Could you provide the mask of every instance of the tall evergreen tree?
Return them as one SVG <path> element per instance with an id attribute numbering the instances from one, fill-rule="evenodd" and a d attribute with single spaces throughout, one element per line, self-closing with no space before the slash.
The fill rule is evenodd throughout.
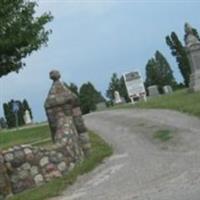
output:
<path id="1" fill-rule="evenodd" d="M 19 107 L 19 109 L 17 113 L 15 113 L 13 111 L 13 104 L 14 100 L 12 100 L 7 103 L 5 103 L 3 104 L 4 114 L 5 117 L 9 128 L 17 127 L 16 126 L 16 114 L 17 114 L 18 125 L 21 126 L 25 124 L 24 119 L 24 107 L 22 103 L 23 102 L 18 101 L 14 101 L 18 103 Z"/>
<path id="2" fill-rule="evenodd" d="M 113 101 L 114 99 L 114 92 L 116 91 L 120 92 L 120 87 L 121 89 L 120 83 L 120 79 L 118 77 L 117 73 L 113 73 L 112 77 L 111 78 L 111 82 L 110 80 L 109 86 L 106 92 L 106 96 L 111 100 Z"/>
<path id="3" fill-rule="evenodd" d="M 158 69 L 159 69 L 160 85 L 162 86 L 167 85 L 171 85 L 169 86 L 175 87 L 176 85 L 177 84 L 173 75 L 173 72 L 170 65 L 169 64 L 167 60 L 163 55 L 161 52 L 157 51 L 156 51 L 155 55 L 155 59 L 159 66 Z"/>
<path id="4" fill-rule="evenodd" d="M 189 80 L 191 72 L 191 68 L 187 54 L 183 44 L 181 42 L 175 32 L 172 32 L 171 35 L 166 37 L 166 42 L 169 47 L 170 47 L 172 55 L 175 57 L 179 67 L 179 69 L 183 77 L 185 86 L 188 87 L 189 85 Z M 200 40 L 200 37 L 198 33 L 197 29 L 194 28 L 192 29 L 195 36 Z M 185 44 L 186 42 L 186 35 L 185 33 L 184 38 Z"/>
<path id="5" fill-rule="evenodd" d="M 158 51 L 156 51 L 155 56 L 155 58 L 150 59 L 147 64 L 146 67 L 146 86 L 154 85 L 158 85 L 160 92 L 162 92 L 162 90 L 163 86 L 168 85 L 175 87 L 176 83 L 173 73 L 169 64 L 164 56 Z"/>
<path id="6" fill-rule="evenodd" d="M 16 126 L 16 124 L 15 115 L 12 110 L 12 105 L 11 107 L 10 103 L 4 103 L 3 105 L 4 115 L 6 119 L 8 126 L 8 128 L 12 128 Z"/>
<path id="7" fill-rule="evenodd" d="M 189 82 L 191 71 L 190 65 L 189 63 L 189 59 L 188 59 L 186 51 L 183 45 L 174 31 L 173 33 L 172 31 L 171 35 L 166 37 L 166 42 L 169 47 L 170 47 L 172 55 L 175 57 L 179 67 L 179 69 L 183 77 L 185 86 L 187 87 L 189 86 Z"/>
<path id="8" fill-rule="evenodd" d="M 28 110 L 30 114 L 31 119 L 33 119 L 33 116 L 32 111 L 29 105 L 27 100 L 25 98 L 22 103 L 23 107 L 23 111 L 25 115 L 25 111 Z"/>
<path id="9" fill-rule="evenodd" d="M 125 83 L 123 76 L 121 76 L 120 81 L 120 88 L 119 92 L 122 98 L 123 96 L 126 102 L 130 102 L 130 98 L 129 98 Z"/>
<path id="10" fill-rule="evenodd" d="M 89 113 L 90 112 L 96 110 L 96 104 L 104 100 L 104 99 L 101 94 L 101 93 L 96 90 L 92 83 L 89 82 L 84 84 L 80 87 L 80 91 L 79 94 L 81 107 L 83 114 Z"/>
<path id="11" fill-rule="evenodd" d="M 146 79 L 145 84 L 147 88 L 148 86 L 157 84 L 159 81 L 159 75 L 158 71 L 159 73 L 158 65 L 155 59 L 153 58 L 152 58 L 147 62 L 146 67 Z"/>
<path id="12" fill-rule="evenodd" d="M 35 11 L 37 4 L 37 2 L 33 0 L 32 1 L 26 0 L 1 0 L 0 3 L 0 64 L 0 77 L 9 73 L 13 71 L 18 72 L 25 64 L 22 60 L 29 55 L 34 51 L 38 50 L 41 46 L 46 45 L 48 40 L 48 37 L 51 32 L 50 30 L 45 30 L 45 25 L 53 19 L 50 13 L 45 13 L 40 16 L 36 16 Z"/>
<path id="13" fill-rule="evenodd" d="M 8 127 L 7 124 L 6 120 L 2 117 L 0 119 L 0 128 L 3 128 L 4 129 Z"/>
<path id="14" fill-rule="evenodd" d="M 73 93 L 77 95 L 78 98 L 79 95 L 78 86 L 76 84 L 72 83 L 70 83 L 69 88 Z"/>
<path id="15" fill-rule="evenodd" d="M 112 101 L 113 101 L 115 97 L 114 96 L 114 92 L 117 91 L 118 91 L 121 97 L 124 97 L 125 101 L 128 102 L 130 101 L 124 80 L 123 76 L 122 75 L 119 79 L 117 73 L 113 73 L 112 77 L 107 90 L 106 92 L 106 96 Z"/>
<path id="16" fill-rule="evenodd" d="M 21 126 L 25 125 L 24 116 L 24 109 L 23 105 L 21 101 L 17 100 L 16 102 L 18 103 L 19 107 L 19 111 L 17 112 L 18 120 L 18 125 Z M 12 103 L 11 104 L 12 106 Z"/>

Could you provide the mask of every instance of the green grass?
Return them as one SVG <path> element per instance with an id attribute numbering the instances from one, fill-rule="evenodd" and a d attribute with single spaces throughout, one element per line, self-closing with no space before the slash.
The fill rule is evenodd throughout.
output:
<path id="1" fill-rule="evenodd" d="M 106 144 L 104 140 L 94 133 L 90 131 L 90 133 L 89 131 L 92 147 L 91 154 L 83 162 L 78 165 L 67 175 L 62 178 L 52 180 L 52 181 L 39 187 L 32 189 L 16 195 L 8 199 L 11 200 L 43 200 L 48 199 L 48 198 L 57 196 L 70 185 L 74 183 L 79 175 L 83 175 L 83 174 L 87 173 L 93 169 L 104 160 L 104 159 L 112 154 L 112 148 L 107 144 Z"/>
<path id="2" fill-rule="evenodd" d="M 192 93 L 191 93 L 186 90 L 179 90 L 170 95 L 164 95 L 157 97 L 155 97 L 150 99 L 149 98 L 147 102 L 140 102 L 134 105 L 130 104 L 125 104 L 113 107 L 115 108 L 113 109 L 128 108 L 154 108 L 169 109 L 176 110 L 182 112 L 183 112 L 200 117 L 200 92 Z"/>
<path id="3" fill-rule="evenodd" d="M 0 149 L 6 149 L 12 146 L 20 144 L 27 144 L 36 143 L 48 139 L 50 139 L 50 131 L 48 126 L 46 125 L 43 126 L 41 126 L 29 128 L 10 131 L 11 130 L 7 131 L 0 132 Z"/>
<path id="4" fill-rule="evenodd" d="M 169 140 L 173 137 L 170 130 L 159 130 L 155 132 L 153 136 L 155 139 L 159 139 L 160 141 L 165 142 Z"/>

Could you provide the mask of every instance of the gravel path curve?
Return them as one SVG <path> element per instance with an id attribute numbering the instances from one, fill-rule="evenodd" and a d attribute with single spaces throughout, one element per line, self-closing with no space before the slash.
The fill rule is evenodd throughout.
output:
<path id="1" fill-rule="evenodd" d="M 93 172 L 79 177 L 77 182 L 55 200 L 200 200 L 200 120 L 194 117 L 173 111 L 163 110 L 154 110 L 128 109 L 126 110 L 120 110 L 97 112 L 85 116 L 85 121 L 88 127 L 98 133 L 109 143 L 113 146 L 114 152 L 113 156 L 105 160 L 103 164 L 96 168 Z M 169 130 L 173 136 L 171 140 L 166 142 L 159 141 L 153 137 L 154 133 L 160 130 Z"/>

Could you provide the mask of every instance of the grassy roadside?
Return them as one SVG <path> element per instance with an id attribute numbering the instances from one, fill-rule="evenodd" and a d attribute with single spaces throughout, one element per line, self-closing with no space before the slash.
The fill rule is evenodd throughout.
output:
<path id="1" fill-rule="evenodd" d="M 193 115 L 200 117 L 200 93 L 198 92 L 194 93 L 190 93 L 186 90 L 181 90 L 175 92 L 171 95 L 162 96 L 155 98 L 149 100 L 148 103 L 145 104 L 144 102 L 139 103 L 136 107 L 143 108 L 155 108 L 170 109 L 175 110 Z"/>
<path id="2" fill-rule="evenodd" d="M 75 182 L 78 176 L 87 173 L 93 169 L 104 160 L 104 159 L 112 154 L 112 149 L 104 140 L 94 133 L 94 132 L 90 131 L 89 133 L 91 141 L 92 147 L 90 156 L 83 161 L 83 162 L 78 165 L 67 175 L 61 178 L 53 180 L 50 182 L 41 186 L 24 192 L 16 195 L 8 199 L 11 200 L 44 200 L 53 197 L 58 196 L 62 191 Z"/>
<path id="3" fill-rule="evenodd" d="M 200 117 L 200 92 L 192 93 L 190 93 L 186 90 L 179 90 L 170 95 L 164 95 L 157 97 L 155 97 L 150 99 L 149 98 L 147 102 L 140 102 L 134 105 L 130 104 L 125 104 L 113 107 L 113 109 L 130 108 L 155 108 L 168 109 L 175 110 L 181 112 L 187 113 L 195 116 Z"/>

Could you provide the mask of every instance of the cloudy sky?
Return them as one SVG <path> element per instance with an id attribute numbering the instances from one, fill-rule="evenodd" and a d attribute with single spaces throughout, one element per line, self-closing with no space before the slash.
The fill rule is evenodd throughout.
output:
<path id="1" fill-rule="evenodd" d="M 63 80 L 67 82 L 73 82 L 80 86 L 84 82 L 90 81 L 94 84 L 96 88 L 104 94 L 109 82 L 111 76 L 114 71 L 120 74 L 133 70 L 140 70 L 144 76 L 145 65 L 148 59 L 152 57 L 156 50 L 160 50 L 166 57 L 171 65 L 177 80 L 181 82 L 181 77 L 174 58 L 170 54 L 169 49 L 165 43 L 165 36 L 174 30 L 182 40 L 184 34 L 183 27 L 186 21 L 190 23 L 200 31 L 200 16 L 199 11 L 200 5 L 200 1 L 196 0 L 110 0 L 84 0 L 80 1 L 74 0 L 38 0 L 39 7 L 37 9 L 38 14 L 48 11 L 52 12 L 54 19 L 46 28 L 51 28 L 53 32 L 47 47 L 43 48 L 36 52 L 26 59 L 26 67 L 18 74 L 12 73 L 7 76 L 0 79 L 0 104 L 11 99 L 17 99 L 21 100 L 25 98 L 28 100 L 32 108 L 35 120 L 40 121 L 46 119 L 43 107 L 44 102 L 51 84 L 48 74 L 51 69 L 57 69 L 61 71 Z M 3 116 L 2 106 L 0 106 L 0 116 Z"/>

